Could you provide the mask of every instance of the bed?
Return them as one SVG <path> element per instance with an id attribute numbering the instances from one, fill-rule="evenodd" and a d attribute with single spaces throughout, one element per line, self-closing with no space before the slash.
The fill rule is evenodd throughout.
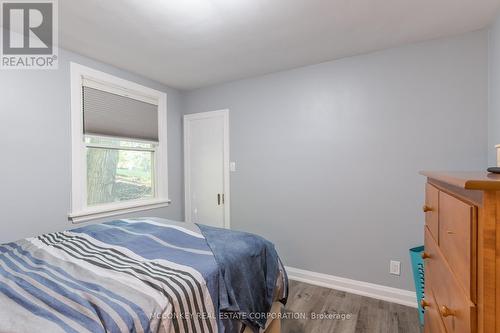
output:
<path id="1" fill-rule="evenodd" d="M 273 245 L 261 237 L 250 234 L 205 226 L 159 219 L 140 219 L 120 220 L 86 226 L 68 231 L 49 233 L 0 246 L 0 332 L 166 332 L 208 332 L 257 332 L 276 333 L 280 331 L 281 306 L 286 303 L 288 288 L 286 273 Z"/>

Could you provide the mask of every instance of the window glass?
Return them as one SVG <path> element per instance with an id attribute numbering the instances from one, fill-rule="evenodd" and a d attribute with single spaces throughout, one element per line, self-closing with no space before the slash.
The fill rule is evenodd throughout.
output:
<path id="1" fill-rule="evenodd" d="M 154 155 L 154 151 L 130 150 L 100 148 L 87 146 L 87 203 L 89 206 L 108 203 L 141 199 L 154 197 L 154 188 L 153 184 L 154 176 L 153 171 Z M 124 147 L 123 144 L 127 141 L 122 141 L 117 145 Z M 133 143 L 139 145 L 143 143 Z"/>

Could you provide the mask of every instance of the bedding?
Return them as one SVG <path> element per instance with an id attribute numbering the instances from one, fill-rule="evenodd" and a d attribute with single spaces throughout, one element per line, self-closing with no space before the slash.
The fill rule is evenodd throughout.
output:
<path id="1" fill-rule="evenodd" d="M 217 228 L 203 225 L 198 225 L 201 231 L 210 247 L 219 266 L 219 276 L 221 280 L 219 290 L 219 305 L 221 310 L 230 311 L 236 314 L 240 320 L 249 326 L 256 328 L 264 328 L 267 321 L 266 315 L 272 306 L 276 283 L 280 270 L 281 263 L 273 244 L 261 237 L 248 233 Z"/>
<path id="2" fill-rule="evenodd" d="M 138 219 L 134 220 L 120 220 L 87 226 L 67 231 L 50 233 L 6 244 L 0 245 L 0 332 L 209 332 L 240 332 L 247 324 L 254 331 L 261 329 L 261 321 L 249 319 L 247 311 L 266 313 L 270 311 L 269 302 L 276 300 L 286 302 L 287 292 L 286 274 L 272 245 L 258 236 L 236 233 L 232 235 L 247 251 L 242 251 L 240 246 L 221 247 L 216 235 L 227 237 L 228 230 L 218 230 L 192 224 L 156 219 Z M 241 292 L 243 284 L 251 280 L 258 292 L 252 296 Z M 261 255 L 260 266 L 242 267 L 241 263 L 248 262 L 256 255 Z M 230 309 L 224 296 L 232 292 L 232 299 L 239 307 Z M 234 251 L 233 261 L 219 253 L 222 251 Z M 227 275 L 241 276 L 248 273 L 248 278 L 228 279 Z M 269 284 L 270 279 L 277 281 L 273 286 Z"/>

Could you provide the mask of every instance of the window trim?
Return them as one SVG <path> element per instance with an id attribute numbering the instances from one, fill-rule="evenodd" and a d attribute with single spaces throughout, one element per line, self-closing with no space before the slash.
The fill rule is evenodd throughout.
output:
<path id="1" fill-rule="evenodd" d="M 72 62 L 70 66 L 71 76 L 71 115 L 72 169 L 71 208 L 68 217 L 73 224 L 101 218 L 168 206 L 171 201 L 168 195 L 167 131 L 167 97 L 166 93 L 137 84 L 94 69 Z M 85 136 L 83 132 L 83 121 L 82 86 L 85 80 L 86 86 L 93 85 L 98 89 L 158 105 L 158 146 L 156 147 L 154 169 L 156 196 L 152 198 L 127 201 L 88 207 L 87 203 L 86 164 L 86 150 Z"/>

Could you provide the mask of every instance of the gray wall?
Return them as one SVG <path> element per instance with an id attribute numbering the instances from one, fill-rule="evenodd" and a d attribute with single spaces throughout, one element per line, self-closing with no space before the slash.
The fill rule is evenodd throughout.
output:
<path id="1" fill-rule="evenodd" d="M 500 15 L 491 27 L 489 34 L 489 66 L 490 70 L 489 83 L 489 96 L 488 143 L 488 163 L 491 167 L 496 165 L 496 154 L 495 145 L 500 144 Z"/>
<path id="2" fill-rule="evenodd" d="M 483 169 L 486 165 L 487 148 L 488 35 L 483 31 L 454 38 L 432 41 L 221 85 L 194 91 L 185 95 L 186 113 L 230 108 L 231 160 L 237 161 L 237 172 L 231 174 L 231 228 L 258 233 L 275 242 L 286 265 L 319 272 L 406 289 L 413 289 L 407 249 L 423 243 L 423 212 L 424 178 L 417 173 L 424 169 L 447 169 L 468 170 Z M 388 272 L 390 259 L 402 260 L 402 277 L 391 276 Z"/>
<path id="3" fill-rule="evenodd" d="M 74 61 L 164 91 L 168 92 L 169 190 L 173 204 L 167 208 L 134 214 L 138 216 L 158 216 L 181 220 L 183 216 L 181 114 L 227 108 L 231 109 L 231 159 L 237 162 L 237 172 L 231 175 L 232 227 L 260 234 L 275 242 L 286 264 L 295 267 L 412 290 L 407 248 L 422 243 L 422 212 L 424 179 L 416 174 L 420 169 L 482 169 L 486 164 L 487 149 L 497 142 L 495 124 L 487 144 L 488 39 L 486 32 L 477 32 L 460 37 L 423 43 L 231 83 L 183 94 L 143 78 L 62 50 L 60 54 L 60 69 L 56 71 L 0 71 L 0 130 L 3 150 L 0 159 L 0 243 L 38 234 L 73 227 L 67 220 L 70 203 L 70 112 L 69 61 Z M 399 278 L 388 275 L 389 259 L 403 260 L 403 275 Z M 500 122 L 500 96 L 492 96 L 499 114 L 490 111 L 490 118 Z M 492 79 L 492 88 L 500 86 L 500 73 Z M 492 63 L 498 72 L 500 65 Z"/>
<path id="4" fill-rule="evenodd" d="M 0 71 L 0 134 L 2 138 L 0 160 L 0 243 L 51 231 L 67 229 L 73 227 L 67 220 L 70 204 L 71 168 L 70 147 L 70 77 L 69 62 L 74 61 L 168 93 L 168 147 L 169 169 L 169 193 L 173 203 L 169 207 L 152 211 L 136 213 L 137 216 L 158 216 L 176 219 L 183 219 L 183 197 L 181 129 L 182 115 L 182 97 L 180 93 L 151 81 L 71 53 L 61 50 L 60 55 L 60 69 L 52 71 L 26 70 Z"/>

